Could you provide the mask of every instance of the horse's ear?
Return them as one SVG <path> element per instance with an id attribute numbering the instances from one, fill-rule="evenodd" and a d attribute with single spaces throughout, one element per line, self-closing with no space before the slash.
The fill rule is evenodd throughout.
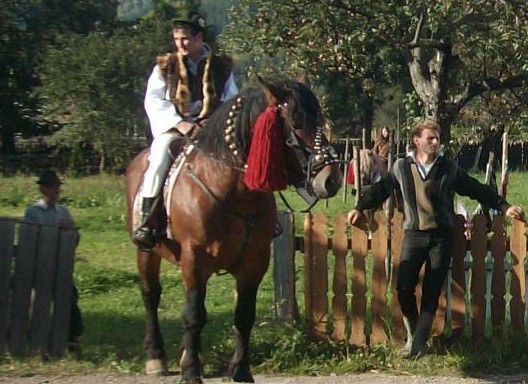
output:
<path id="1" fill-rule="evenodd" d="M 303 72 L 297 77 L 297 81 L 302 84 L 304 84 L 307 88 L 311 89 L 311 84 L 308 73 L 307 72 Z"/>
<path id="2" fill-rule="evenodd" d="M 287 91 L 284 89 L 269 83 L 264 80 L 257 74 L 257 79 L 263 89 L 267 99 L 269 105 L 276 105 L 284 103 L 287 99 Z"/>

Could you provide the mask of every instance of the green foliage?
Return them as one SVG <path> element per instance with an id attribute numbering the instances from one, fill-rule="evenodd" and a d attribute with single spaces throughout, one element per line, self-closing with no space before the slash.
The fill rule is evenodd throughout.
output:
<path id="1" fill-rule="evenodd" d="M 145 126 L 142 103 L 144 85 L 143 81 L 155 55 L 151 50 L 145 49 L 147 42 L 145 35 L 132 31 L 122 31 L 110 36 L 99 33 L 94 33 L 87 36 L 75 35 L 63 36 L 57 46 L 49 49 L 42 66 L 43 83 L 38 89 L 37 95 L 43 100 L 41 119 L 60 124 L 61 128 L 54 133 L 49 142 L 59 150 L 81 148 L 89 144 L 100 157 L 116 168 L 122 168 L 133 155 L 133 150 L 123 138 L 134 134 L 143 133 Z"/>
<path id="2" fill-rule="evenodd" d="M 74 33 L 85 34 L 96 29 L 105 29 L 111 25 L 115 16 L 116 1 L 102 0 L 60 1 L 16 1 L 8 0 L 2 2 L 0 13 L 0 79 L 0 149 L 2 153 L 9 153 L 14 151 L 14 132 L 21 132 L 26 135 L 35 133 L 36 129 L 35 118 L 37 114 L 37 103 L 31 92 L 39 81 L 38 66 L 46 49 L 54 42 L 57 35 L 68 31 Z"/>
<path id="3" fill-rule="evenodd" d="M 391 83 L 398 84 L 404 76 L 405 62 L 401 53 L 394 49 L 381 47 L 380 36 L 374 27 L 368 25 L 373 20 L 363 20 L 360 16 L 340 2 L 308 2 L 299 0 L 279 3 L 267 0 L 253 1 L 240 0 L 230 10 L 230 22 L 224 31 L 222 43 L 227 50 L 241 56 L 249 73 L 272 73 L 278 70 L 294 75 L 304 72 L 309 73 L 312 84 L 318 89 L 331 126 L 335 133 L 358 135 L 359 128 L 371 128 L 374 104 L 378 102 L 384 87 Z M 370 2 L 356 2 L 358 11 L 364 7 L 370 9 Z M 252 52 L 252 56 L 246 59 L 245 52 Z"/>
<path id="4" fill-rule="evenodd" d="M 459 116 L 460 111 L 469 101 L 506 97 L 508 102 L 500 108 L 502 116 L 517 121 L 528 104 L 523 83 L 528 79 L 525 65 L 528 48 L 524 43 L 527 39 L 527 4 L 523 0 L 501 3 L 494 1 L 438 1 L 425 4 L 421 1 L 396 2 L 392 1 L 327 1 L 313 2 L 298 0 L 278 3 L 271 0 L 240 0 L 230 9 L 231 21 L 226 29 L 224 45 L 244 58 L 244 52 L 254 52 L 258 59 L 247 60 L 247 70 L 262 72 L 270 62 L 262 57 L 272 58 L 273 66 L 266 69 L 272 72 L 278 69 L 290 73 L 309 72 L 313 83 L 323 88 L 324 100 L 331 121 L 341 124 L 343 119 L 369 127 L 372 118 L 371 107 L 362 101 L 369 97 L 375 105 L 387 86 L 399 85 L 405 94 L 413 87 L 420 103 L 419 116 L 431 115 L 438 119 L 449 137 L 450 126 Z M 416 102 L 406 104 L 406 118 L 416 118 Z M 414 61 L 412 85 L 404 64 Z M 420 50 L 412 51 L 417 57 L 411 57 L 410 47 L 419 46 Z M 515 89 L 515 97 L 507 96 L 510 89 Z"/>

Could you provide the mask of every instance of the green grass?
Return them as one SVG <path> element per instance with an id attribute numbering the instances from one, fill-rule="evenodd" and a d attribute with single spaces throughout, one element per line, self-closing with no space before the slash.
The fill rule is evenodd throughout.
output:
<path id="1" fill-rule="evenodd" d="M 82 354 L 44 362 L 38 358 L 17 359 L 8 355 L 0 356 L 0 375 L 24 376 L 39 373 L 110 371 L 125 371 L 138 372 L 143 369 L 144 357 L 143 347 L 144 311 L 139 292 L 134 248 L 130 242 L 125 227 L 124 177 L 103 175 L 78 178 L 65 177 L 62 200 L 71 210 L 80 228 L 81 240 L 78 247 L 74 278 L 80 293 L 80 304 L 86 325 Z M 528 358 L 524 352 L 528 346 L 528 338 L 524 335 L 510 335 L 488 344 L 478 345 L 468 340 L 450 345 L 438 343 L 433 346 L 434 354 L 416 363 L 399 358 L 395 347 L 390 345 L 376 346 L 371 349 L 358 349 L 349 345 L 330 342 L 313 343 L 308 341 L 301 326 L 280 324 L 274 319 L 272 266 L 268 272 L 259 291 L 257 305 L 257 318 L 252 339 L 252 357 L 254 372 L 293 374 L 323 374 L 367 371 L 373 369 L 420 374 L 482 375 L 489 372 L 519 373 L 528 370 Z M 208 322 L 203 334 L 203 344 L 206 373 L 210 376 L 220 374 L 225 370 L 233 348 L 232 328 L 234 293 L 234 282 L 228 275 L 212 277 L 207 298 Z M 164 289 L 160 309 L 160 320 L 171 369 L 177 369 L 178 349 L 182 331 L 180 317 L 183 300 L 182 282 L 178 268 L 163 262 L 161 276 Z M 26 206 L 38 198 L 38 191 L 33 177 L 0 178 L 0 216 L 21 217 Z M 523 186 L 528 182 L 528 174 L 512 173 L 510 177 L 509 201 L 528 207 L 528 197 Z M 341 191 L 335 199 L 318 203 L 312 212 L 327 212 L 330 221 L 335 214 L 347 212 L 354 203 L 351 197 L 343 204 Z M 297 260 L 298 296 L 301 312 L 303 308 L 302 287 L 302 255 Z M 284 193 L 294 209 L 306 209 L 306 204 L 290 190 Z M 296 226 L 298 234 L 302 230 L 303 214 L 296 214 Z M 278 198 L 279 209 L 285 209 L 282 201 Z"/>

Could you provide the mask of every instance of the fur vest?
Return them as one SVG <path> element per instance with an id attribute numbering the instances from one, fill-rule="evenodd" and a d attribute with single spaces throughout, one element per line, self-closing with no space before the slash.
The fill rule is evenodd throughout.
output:
<path id="1" fill-rule="evenodd" d="M 197 74 L 193 75 L 188 69 L 183 56 L 177 52 L 160 56 L 157 57 L 157 63 L 167 83 L 168 88 L 167 93 L 178 112 L 182 117 L 191 116 L 196 116 L 201 119 L 206 118 L 219 106 L 225 85 L 232 72 L 233 65 L 232 59 L 226 56 L 213 55 L 210 49 L 208 55 L 199 59 Z M 191 111 L 191 104 L 199 100 L 203 102 L 201 110 L 197 115 Z"/>

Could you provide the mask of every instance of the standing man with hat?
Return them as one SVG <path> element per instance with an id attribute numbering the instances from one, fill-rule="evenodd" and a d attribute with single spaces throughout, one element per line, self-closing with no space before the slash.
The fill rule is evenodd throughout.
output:
<path id="1" fill-rule="evenodd" d="M 169 149 L 172 142 L 190 134 L 201 121 L 208 118 L 213 111 L 224 101 L 232 98 L 239 93 L 234 80 L 232 59 L 226 56 L 214 55 L 208 45 L 204 43 L 205 21 L 197 12 L 191 11 L 183 17 L 172 21 L 172 38 L 176 52 L 157 57 L 157 62 L 148 81 L 144 104 L 145 109 L 149 119 L 153 140 L 150 148 L 149 165 L 144 177 L 141 189 L 142 205 L 141 225 L 133 234 L 134 241 L 144 249 L 151 249 L 155 243 L 153 234 L 148 222 L 156 198 L 160 193 L 164 178 L 170 164 Z"/>
<path id="2" fill-rule="evenodd" d="M 75 223 L 73 218 L 68 209 L 64 205 L 57 204 L 61 191 L 61 187 L 62 183 L 54 170 L 44 170 L 37 181 L 42 197 L 34 204 L 26 208 L 24 220 L 42 224 L 63 226 L 71 228 L 75 227 Z"/>
<path id="3" fill-rule="evenodd" d="M 62 182 L 54 170 L 44 170 L 40 175 L 37 183 L 42 196 L 36 203 L 26 208 L 24 218 L 24 220 L 29 222 L 47 225 L 56 225 L 68 228 L 74 228 L 76 224 L 70 212 L 64 205 L 58 204 Z M 83 331 L 83 321 L 81 312 L 78 305 L 78 292 L 74 284 L 71 297 L 72 301 L 70 316 L 70 324 L 69 337 L 70 349 L 74 349 L 79 348 L 80 337 Z"/>

